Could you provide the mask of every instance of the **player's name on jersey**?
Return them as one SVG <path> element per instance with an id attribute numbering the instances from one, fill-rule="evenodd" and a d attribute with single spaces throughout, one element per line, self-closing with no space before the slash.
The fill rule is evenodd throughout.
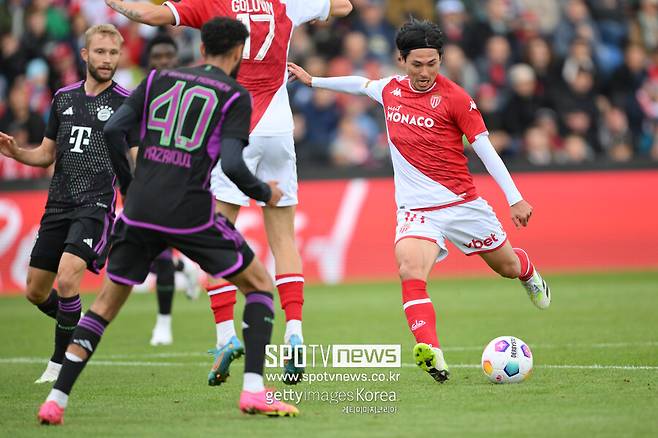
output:
<path id="1" fill-rule="evenodd" d="M 272 3 L 268 1 L 260 0 L 232 0 L 232 8 L 233 12 L 238 13 L 263 13 L 267 14 L 274 15 L 274 9 Z"/>

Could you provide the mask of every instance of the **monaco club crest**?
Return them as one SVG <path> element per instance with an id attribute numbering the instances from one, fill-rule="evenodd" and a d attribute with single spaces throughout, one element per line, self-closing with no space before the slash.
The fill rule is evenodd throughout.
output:
<path id="1" fill-rule="evenodd" d="M 433 95 L 431 98 L 430 103 L 432 108 L 435 109 L 438 107 L 442 99 L 443 98 L 439 95 Z"/>

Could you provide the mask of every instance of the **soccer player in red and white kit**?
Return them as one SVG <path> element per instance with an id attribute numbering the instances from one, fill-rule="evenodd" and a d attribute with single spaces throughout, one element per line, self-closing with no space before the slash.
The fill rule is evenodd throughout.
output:
<path id="1" fill-rule="evenodd" d="M 549 288 L 532 264 L 526 251 L 511 246 L 501 225 L 489 204 L 478 195 L 468 168 L 462 140 L 464 134 L 504 193 L 510 206 L 512 221 L 516 227 L 527 226 L 533 208 L 522 198 L 505 166 L 489 140 L 487 129 L 475 103 L 463 89 L 439 73 L 443 44 L 442 32 L 436 24 L 413 20 L 402 27 L 395 40 L 407 75 L 371 81 L 358 77 L 315 78 L 296 65 L 289 63 L 289 73 L 308 86 L 368 96 L 382 105 L 385 112 L 389 143 L 393 163 L 396 201 L 398 208 L 395 253 L 402 285 L 402 300 L 409 327 L 417 340 L 413 355 L 417 364 L 439 382 L 447 381 L 449 374 L 437 336 L 435 311 L 426 289 L 426 282 L 433 265 L 447 256 L 446 238 L 467 255 L 479 254 L 492 269 L 503 277 L 520 279 L 532 302 L 540 309 L 548 308 L 551 299 Z"/>
<path id="2" fill-rule="evenodd" d="M 276 207 L 267 207 L 261 203 L 269 245 L 275 258 L 276 284 L 287 322 L 283 341 L 300 353 L 303 341 L 302 326 L 303 284 L 302 261 L 295 243 L 294 230 L 295 208 L 298 202 L 296 160 L 293 138 L 293 119 L 286 86 L 288 78 L 286 63 L 292 33 L 295 27 L 307 22 L 345 16 L 352 11 L 350 0 L 183 0 L 156 5 L 146 2 L 129 2 L 106 0 L 106 4 L 132 20 L 152 25 L 182 25 L 197 28 L 214 16 L 226 16 L 242 21 L 251 32 L 244 49 L 242 64 L 237 79 L 253 96 L 253 111 L 249 144 L 244 150 L 244 158 L 249 168 L 256 176 L 265 181 L 277 180 L 284 195 Z M 217 385 L 225 381 L 231 361 L 242 354 L 243 348 L 236 335 L 233 319 L 237 288 L 230 283 L 212 284 L 208 289 L 217 329 L 217 348 L 211 351 L 216 359 L 207 379 L 210 385 Z M 212 185 L 219 212 L 235 224 L 240 207 L 249 205 L 249 199 L 223 174 L 219 165 L 213 172 Z M 295 361 L 288 361 L 285 368 L 285 383 L 298 383 L 304 370 L 294 365 Z"/>

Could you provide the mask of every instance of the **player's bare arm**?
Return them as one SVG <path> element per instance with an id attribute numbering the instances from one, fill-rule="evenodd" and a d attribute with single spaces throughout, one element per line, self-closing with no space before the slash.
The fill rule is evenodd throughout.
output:
<path id="1" fill-rule="evenodd" d="M 6 156 L 24 164 L 37 167 L 42 167 L 46 168 L 55 162 L 56 146 L 56 142 L 48 138 L 44 138 L 40 146 L 34 149 L 26 149 L 19 147 L 14 137 L 8 135 L 0 131 L 0 153 Z"/>
<path id="2" fill-rule="evenodd" d="M 106 0 L 105 2 L 109 7 L 133 21 L 155 26 L 159 26 L 168 24 L 175 25 L 175 18 L 171 10 L 166 5 L 158 5 L 148 2 L 126 2 L 122 0 Z"/>

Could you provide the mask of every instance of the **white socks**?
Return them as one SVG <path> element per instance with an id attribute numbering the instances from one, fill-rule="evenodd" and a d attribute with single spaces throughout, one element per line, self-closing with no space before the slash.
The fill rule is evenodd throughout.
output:
<path id="1" fill-rule="evenodd" d="M 252 392 L 256 393 L 265 390 L 264 382 L 263 380 L 263 376 L 255 373 L 245 373 L 243 380 L 243 390 L 245 391 Z"/>
<path id="2" fill-rule="evenodd" d="M 291 336 L 297 334 L 303 343 L 302 326 L 302 321 L 298 320 L 291 320 L 286 322 L 286 328 L 284 338 L 284 343 L 288 344 Z"/>
<path id="3" fill-rule="evenodd" d="M 172 320 L 172 316 L 171 314 L 167 315 L 158 314 L 157 317 L 156 323 L 156 327 L 159 326 L 163 326 L 171 330 Z"/>
<path id="4" fill-rule="evenodd" d="M 228 320 L 216 324 L 217 344 L 217 348 L 220 348 L 227 344 L 233 336 L 236 336 L 236 333 L 233 320 Z"/>
<path id="5" fill-rule="evenodd" d="M 68 399 L 69 396 L 61 391 L 56 389 L 52 389 L 47 398 L 46 401 L 55 401 L 59 406 L 60 407 L 64 409 L 67 407 Z"/>

